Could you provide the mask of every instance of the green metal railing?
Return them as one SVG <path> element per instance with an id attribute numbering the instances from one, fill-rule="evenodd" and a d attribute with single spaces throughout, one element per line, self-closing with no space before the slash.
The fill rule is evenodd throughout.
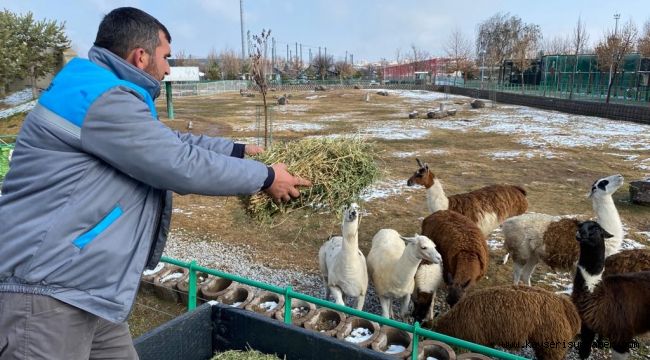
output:
<path id="1" fill-rule="evenodd" d="M 291 286 L 280 287 L 249 279 L 235 275 L 197 265 L 196 261 L 184 262 L 168 257 L 162 257 L 161 261 L 178 266 L 189 269 L 188 308 L 188 312 L 196 308 L 196 295 L 197 291 L 196 276 L 197 271 L 269 291 L 284 295 L 285 304 L 290 304 L 284 306 L 284 320 L 285 324 L 291 324 L 291 300 L 295 298 L 334 310 L 396 328 L 413 334 L 411 359 L 416 360 L 418 352 L 418 336 L 424 337 L 444 342 L 448 344 L 501 359 L 514 360 L 524 360 L 525 358 L 512 354 L 428 330 L 421 328 L 418 322 L 411 325 L 359 310 L 293 291 Z"/>

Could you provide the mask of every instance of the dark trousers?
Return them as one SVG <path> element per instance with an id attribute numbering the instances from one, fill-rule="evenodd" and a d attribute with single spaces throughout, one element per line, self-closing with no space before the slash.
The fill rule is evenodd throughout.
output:
<path id="1" fill-rule="evenodd" d="M 0 360 L 55 359 L 83 360 L 90 359 L 138 359 L 128 328 L 126 323 L 113 323 L 47 296 L 18 293 L 0 293 Z"/>

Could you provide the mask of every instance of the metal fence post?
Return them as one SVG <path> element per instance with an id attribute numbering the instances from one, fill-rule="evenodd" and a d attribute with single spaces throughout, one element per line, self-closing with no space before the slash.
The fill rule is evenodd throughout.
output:
<path id="1" fill-rule="evenodd" d="M 292 319 L 291 314 L 292 309 L 291 302 L 292 298 L 291 297 L 292 290 L 291 286 L 289 286 L 285 289 L 284 300 L 284 322 L 287 324 L 291 324 Z"/>
<path id="2" fill-rule="evenodd" d="M 196 297 L 197 289 L 196 272 L 195 268 L 197 264 L 195 260 L 192 260 L 189 265 L 189 275 L 188 298 L 188 311 L 193 311 L 196 307 Z"/>
<path id="3" fill-rule="evenodd" d="M 411 360 L 418 360 L 418 330 L 420 327 L 419 322 L 415 321 L 413 325 L 412 349 Z"/>

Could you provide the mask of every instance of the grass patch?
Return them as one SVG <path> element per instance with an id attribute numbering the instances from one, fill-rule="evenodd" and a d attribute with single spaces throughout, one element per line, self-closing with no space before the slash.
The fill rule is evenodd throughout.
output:
<path id="1" fill-rule="evenodd" d="M 258 351 L 252 350 L 243 351 L 237 350 L 232 350 L 221 353 L 217 353 L 211 360 L 276 360 L 280 358 L 274 355 L 265 354 Z"/>

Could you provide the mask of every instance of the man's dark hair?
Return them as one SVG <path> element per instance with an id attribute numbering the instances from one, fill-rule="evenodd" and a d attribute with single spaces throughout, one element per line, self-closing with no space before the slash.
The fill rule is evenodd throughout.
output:
<path id="1" fill-rule="evenodd" d="M 104 17 L 100 24 L 94 45 L 105 48 L 119 56 L 126 59 L 130 51 L 136 48 L 142 48 L 148 53 L 153 55 L 155 50 L 160 44 L 159 35 L 159 31 L 163 31 L 167 40 L 171 43 L 171 37 L 166 27 L 155 18 L 143 11 L 132 7 L 122 7 L 113 10 Z"/>

